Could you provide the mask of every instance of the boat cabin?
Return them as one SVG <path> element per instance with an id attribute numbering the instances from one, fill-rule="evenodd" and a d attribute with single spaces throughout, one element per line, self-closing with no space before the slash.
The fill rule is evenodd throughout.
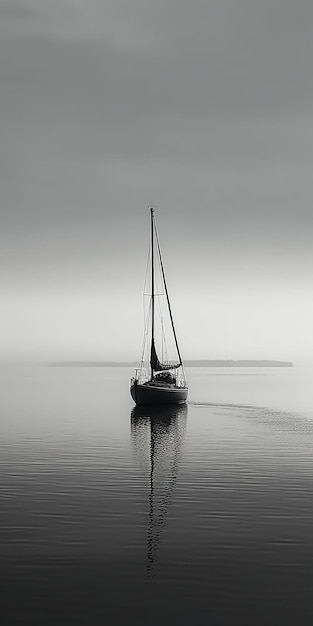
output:
<path id="1" fill-rule="evenodd" d="M 167 385 L 165 386 L 172 385 L 176 385 L 176 377 L 169 371 L 163 371 L 153 375 L 153 377 L 151 381 L 149 381 L 149 384 L 154 383 L 158 385 Z"/>

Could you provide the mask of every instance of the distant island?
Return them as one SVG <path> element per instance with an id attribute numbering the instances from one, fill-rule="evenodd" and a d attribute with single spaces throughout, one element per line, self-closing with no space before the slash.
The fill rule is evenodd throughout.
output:
<path id="1" fill-rule="evenodd" d="M 189 367 L 294 367 L 293 363 L 289 361 L 263 360 L 192 360 L 188 361 L 185 361 L 185 365 Z"/>
<path id="2" fill-rule="evenodd" d="M 289 361 L 263 360 L 185 360 L 184 363 L 185 367 L 294 367 L 293 363 Z M 137 367 L 139 362 L 131 362 L 99 361 L 59 361 L 55 362 L 47 363 L 47 365 L 65 367 Z"/>

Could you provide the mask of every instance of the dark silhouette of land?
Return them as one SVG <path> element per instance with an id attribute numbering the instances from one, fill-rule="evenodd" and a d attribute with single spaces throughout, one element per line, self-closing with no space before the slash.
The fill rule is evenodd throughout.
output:
<path id="1" fill-rule="evenodd" d="M 294 367 L 293 363 L 289 361 L 263 360 L 187 360 L 183 362 L 185 367 Z M 65 367 L 138 367 L 138 362 L 131 362 L 99 361 L 61 361 L 57 362 L 51 362 L 46 365 Z"/>
<path id="2" fill-rule="evenodd" d="M 289 361 L 263 360 L 192 360 L 188 361 L 185 361 L 185 365 L 189 367 L 293 367 L 293 363 Z"/>

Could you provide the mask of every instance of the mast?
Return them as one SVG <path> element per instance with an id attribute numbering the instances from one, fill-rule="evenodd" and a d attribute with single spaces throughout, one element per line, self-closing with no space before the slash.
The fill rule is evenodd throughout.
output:
<path id="1" fill-rule="evenodd" d="M 151 311 L 152 309 L 151 318 L 151 351 L 154 344 L 154 209 L 152 208 L 150 209 L 151 215 Z M 151 364 L 151 381 L 153 377 L 153 368 Z"/>

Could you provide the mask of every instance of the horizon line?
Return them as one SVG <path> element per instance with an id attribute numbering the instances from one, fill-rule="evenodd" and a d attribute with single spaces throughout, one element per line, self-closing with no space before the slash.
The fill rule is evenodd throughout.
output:
<path id="1" fill-rule="evenodd" d="M 292 361 L 272 359 L 191 359 L 186 359 L 183 364 L 186 367 L 215 367 L 223 366 L 226 367 L 259 367 L 294 367 L 294 363 Z M 124 361 L 102 360 L 74 359 L 76 360 L 58 360 L 45 362 L 44 364 L 48 366 L 76 366 L 115 367 L 119 366 L 130 367 L 138 367 L 138 361 Z"/>

